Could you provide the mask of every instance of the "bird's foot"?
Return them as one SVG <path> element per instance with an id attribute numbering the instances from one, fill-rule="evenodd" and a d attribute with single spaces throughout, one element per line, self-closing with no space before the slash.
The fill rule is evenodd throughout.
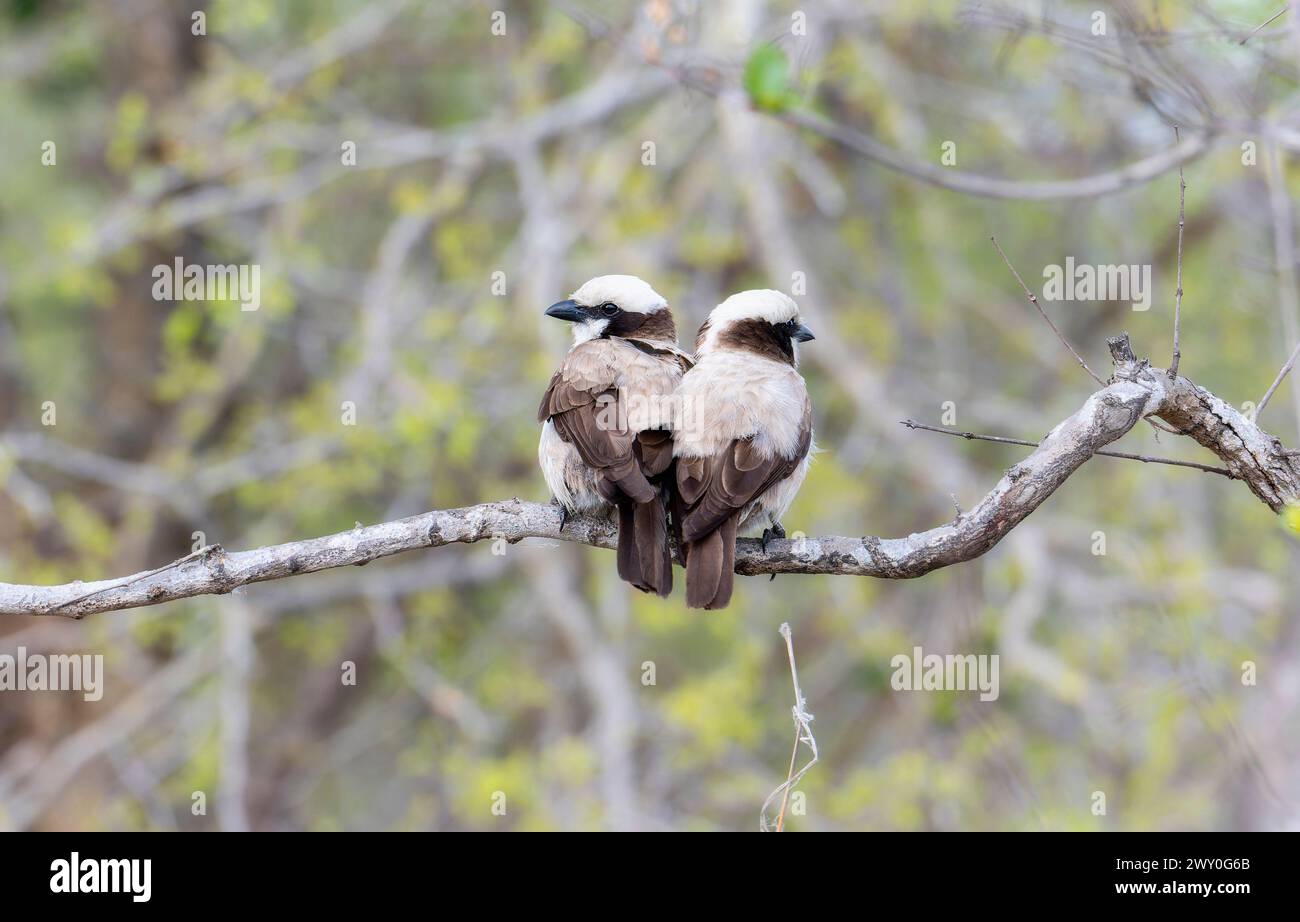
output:
<path id="1" fill-rule="evenodd" d="M 770 518 L 771 526 L 764 529 L 761 540 L 762 550 L 766 556 L 769 540 L 774 537 L 780 539 L 784 539 L 787 537 L 786 532 L 781 523 L 774 518 Z"/>
<path id="2" fill-rule="evenodd" d="M 765 528 L 762 534 L 761 544 L 764 555 L 767 554 L 769 540 L 773 537 L 784 540 L 787 536 L 784 528 L 780 522 L 774 517 L 769 517 L 771 524 L 770 528 Z M 769 582 L 774 581 L 777 574 L 774 572 L 770 575 Z"/>

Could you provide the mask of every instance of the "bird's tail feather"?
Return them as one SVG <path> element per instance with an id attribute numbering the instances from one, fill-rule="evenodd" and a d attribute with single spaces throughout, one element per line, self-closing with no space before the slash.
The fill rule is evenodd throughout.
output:
<path id="1" fill-rule="evenodd" d="M 718 528 L 699 539 L 686 545 L 686 560 L 687 606 L 693 608 L 716 609 L 724 608 L 729 604 L 734 584 L 734 558 L 738 515 L 733 515 L 724 521 Z"/>
<path id="2" fill-rule="evenodd" d="M 617 550 L 618 573 L 621 578 L 642 590 L 667 597 L 672 591 L 672 566 L 663 499 L 657 495 L 652 501 L 644 503 L 619 502 L 619 532 Z"/>
<path id="3" fill-rule="evenodd" d="M 642 577 L 648 588 L 664 598 L 671 594 L 673 579 L 671 553 L 668 539 L 665 507 L 662 497 L 652 502 L 637 505 L 634 516 L 634 534 L 641 565 Z"/>
<path id="4" fill-rule="evenodd" d="M 656 500 L 658 496 L 658 490 L 649 481 L 640 468 L 635 458 L 629 458 L 616 465 L 602 469 L 597 488 L 609 502 L 619 502 L 625 497 L 637 503 L 644 503 Z"/>
<path id="5" fill-rule="evenodd" d="M 618 575 L 623 580 L 639 588 L 643 588 L 643 583 L 640 560 L 634 536 L 635 532 L 635 504 L 624 499 L 617 504 L 619 527 L 616 554 Z"/>

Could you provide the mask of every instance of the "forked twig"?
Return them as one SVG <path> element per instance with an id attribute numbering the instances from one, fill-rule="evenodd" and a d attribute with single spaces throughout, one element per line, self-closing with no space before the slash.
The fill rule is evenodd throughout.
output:
<path id="1" fill-rule="evenodd" d="M 783 831 L 790 791 L 818 760 L 819 756 L 816 742 L 809 725 L 815 717 L 806 711 L 806 704 L 798 679 L 791 631 L 788 621 L 780 626 L 779 631 L 786 643 L 795 696 L 795 704 L 792 710 L 796 731 L 793 749 L 786 781 L 775 789 L 764 802 L 760 811 L 760 831 Z M 807 745 L 811 752 L 811 759 L 796 772 L 795 767 L 800 742 Z M 766 811 L 779 794 L 781 798 L 781 804 L 775 826 L 770 825 Z"/>

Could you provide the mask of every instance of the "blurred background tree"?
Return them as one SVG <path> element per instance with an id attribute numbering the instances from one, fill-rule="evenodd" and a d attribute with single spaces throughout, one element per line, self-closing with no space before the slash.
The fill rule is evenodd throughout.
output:
<path id="1" fill-rule="evenodd" d="M 1173 306 L 1178 174 L 1169 168 L 1109 196 L 966 195 L 918 177 L 937 166 L 1014 184 L 1100 176 L 1173 147 L 1173 125 L 1205 146 L 1188 160 L 1182 370 L 1232 403 L 1258 399 L 1299 337 L 1291 224 L 1300 24 L 1268 2 L 1099 3 L 692 0 L 419 3 L 412 0 L 128 0 L 101 4 L 7 0 L 0 28 L 0 580 L 31 583 L 100 578 L 159 565 L 206 541 L 247 548 L 505 496 L 547 499 L 535 460 L 537 400 L 567 341 L 542 310 L 594 274 L 637 273 L 671 299 L 686 343 L 714 303 L 742 287 L 794 289 L 819 337 L 803 351 L 822 452 L 785 525 L 807 533 L 901 535 L 942 522 L 980 497 L 1023 450 L 907 431 L 903 418 L 1036 439 L 1075 409 L 1092 386 L 1037 319 L 987 241 L 994 232 L 1032 286 L 1063 261 L 1154 265 L 1152 310 L 1113 301 L 1046 304 L 1095 369 L 1105 367 L 1104 337 L 1128 328 L 1139 352 L 1167 362 Z M 77 623 L 5 618 L 0 649 L 105 653 L 105 697 L 0 693 L 0 825 L 13 828 L 292 829 L 749 829 L 790 759 L 789 676 L 777 625 L 791 621 L 823 761 L 802 781 L 809 807 L 787 829 L 1110 829 L 1300 828 L 1300 661 L 1296 539 L 1244 487 L 1195 472 L 1096 458 L 985 558 L 910 582 L 818 577 L 741 580 L 731 610 L 705 614 L 625 591 L 606 551 L 547 542 L 445 549 Z M 889 660 L 919 644 L 927 651 L 1001 654 L 1002 696 L 892 692 Z M 153 266 L 185 263 L 260 265 L 262 305 L 152 299 Z M 792 113 L 859 130 L 898 155 L 893 169 L 792 122 Z M 1139 426 L 1117 448 L 1210 462 L 1196 445 Z M 1300 403 L 1286 383 L 1263 422 L 1291 445 L 1300 437 Z M 1258 664 L 1259 685 L 1242 685 L 1242 662 Z"/>

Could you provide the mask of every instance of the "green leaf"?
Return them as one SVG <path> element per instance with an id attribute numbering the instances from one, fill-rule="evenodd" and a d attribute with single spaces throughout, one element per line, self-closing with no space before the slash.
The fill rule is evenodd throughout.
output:
<path id="1" fill-rule="evenodd" d="M 753 104 L 757 108 L 769 111 L 782 111 L 798 98 L 789 87 L 789 63 L 785 50 L 773 45 L 765 45 L 755 50 L 747 61 L 743 76 L 743 85 Z"/>

